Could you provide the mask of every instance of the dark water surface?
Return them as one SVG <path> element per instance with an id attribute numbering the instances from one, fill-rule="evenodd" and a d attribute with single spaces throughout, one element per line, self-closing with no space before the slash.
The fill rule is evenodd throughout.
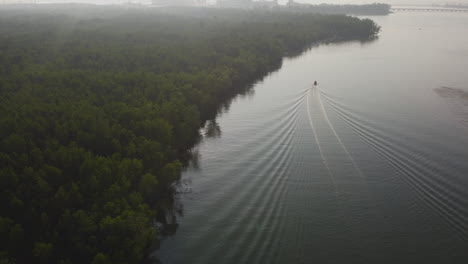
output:
<path id="1" fill-rule="evenodd" d="M 179 227 L 175 235 L 165 239 L 156 255 L 164 264 L 173 263 L 468 263 L 468 14 L 434 13 L 403 13 L 372 18 L 383 27 L 379 40 L 367 43 L 351 42 L 318 46 L 295 58 L 285 59 L 282 68 L 255 85 L 250 94 L 236 98 L 229 109 L 218 117 L 209 134 L 197 148 L 200 155 L 197 168 L 191 167 L 183 174 L 183 187 L 190 191 L 180 196 L 184 214 L 178 218 Z M 316 88 L 311 85 L 315 79 L 320 83 Z"/>

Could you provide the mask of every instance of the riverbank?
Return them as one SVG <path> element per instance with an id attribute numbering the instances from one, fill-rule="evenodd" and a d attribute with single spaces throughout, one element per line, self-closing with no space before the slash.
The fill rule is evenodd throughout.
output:
<path id="1" fill-rule="evenodd" d="M 201 9 L 156 10 L 152 11 L 101 9 L 97 12 L 83 9 L 59 13 L 54 10 L 3 12 L 0 17 L 0 48 L 1 52 L 0 79 L 1 105 L 0 114 L 1 148 L 1 225 L 2 260 L 19 263 L 41 262 L 98 263 L 139 263 L 147 254 L 151 245 L 159 235 L 153 224 L 154 219 L 167 219 L 167 211 L 161 209 L 160 203 L 170 204 L 174 193 L 173 184 L 179 177 L 182 166 L 179 160 L 196 142 L 200 126 L 215 115 L 220 107 L 237 94 L 248 89 L 249 84 L 280 66 L 284 54 L 303 50 L 312 43 L 326 39 L 360 39 L 374 36 L 380 30 L 372 21 L 338 15 L 331 16 L 277 12 Z"/>
<path id="2" fill-rule="evenodd" d="M 181 180 L 184 193 L 179 196 L 181 205 L 177 233 L 164 239 L 160 249 L 154 253 L 164 263 L 178 264 L 255 263 L 333 263 L 353 262 L 366 263 L 435 263 L 448 262 L 459 263 L 467 260 L 466 242 L 465 205 L 459 201 L 468 201 L 466 188 L 468 167 L 466 163 L 468 135 L 461 111 L 464 105 L 459 92 L 441 98 L 433 89 L 441 86 L 467 90 L 468 77 L 463 70 L 467 68 L 466 52 L 468 17 L 464 14 L 411 12 L 373 18 L 384 30 L 375 41 L 363 43 L 358 41 L 320 45 L 292 58 L 285 58 L 280 69 L 256 83 L 249 93 L 236 98 L 227 110 L 222 112 L 211 127 L 218 127 L 214 136 L 208 135 L 193 150 L 199 154 L 196 162 L 182 173 Z M 315 79 L 319 82 L 317 89 L 310 89 Z"/>

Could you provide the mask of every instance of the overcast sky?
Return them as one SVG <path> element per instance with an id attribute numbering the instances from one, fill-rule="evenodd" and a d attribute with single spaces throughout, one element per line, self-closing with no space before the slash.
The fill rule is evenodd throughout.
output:
<path id="1" fill-rule="evenodd" d="M 468 3 L 468 0 L 295 0 L 298 2 L 302 2 L 318 4 L 323 3 L 346 4 L 356 4 L 380 2 L 392 4 L 434 4 L 457 3 Z M 39 3 L 68 2 L 73 2 L 107 4 L 128 2 L 129 0 L 35 0 Z M 0 3 L 10 3 L 27 2 L 31 2 L 34 0 L 0 0 Z M 150 0 L 130 0 L 132 2 L 150 2 Z M 280 3 L 284 3 L 288 0 L 279 0 Z"/>

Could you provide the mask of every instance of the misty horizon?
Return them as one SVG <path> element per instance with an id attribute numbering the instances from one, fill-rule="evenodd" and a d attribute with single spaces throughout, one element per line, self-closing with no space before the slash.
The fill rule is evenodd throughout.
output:
<path id="1" fill-rule="evenodd" d="M 59 263 L 197 264 L 344 263 L 383 264 L 406 263 L 468 263 L 468 74 L 468 0 L 147 0 L 145 0 L 0 0 L 0 264 Z"/>
<path id="2" fill-rule="evenodd" d="M 433 5 L 456 4 L 468 4 L 468 0 L 449 0 L 445 1 L 421 0 L 385 0 L 381 1 L 367 0 L 330 0 L 326 1 L 318 0 L 296 0 L 294 1 L 299 3 L 318 4 L 362 4 L 383 3 L 397 5 Z M 62 3 L 73 3 L 96 4 L 102 5 L 113 4 L 136 3 L 141 3 L 145 4 L 151 2 L 151 0 L 0 0 L 1 4 L 31 3 L 34 2 L 39 4 Z M 286 4 L 288 0 L 278 0 L 278 4 Z M 217 0 L 207 0 L 208 3 L 215 3 Z"/>

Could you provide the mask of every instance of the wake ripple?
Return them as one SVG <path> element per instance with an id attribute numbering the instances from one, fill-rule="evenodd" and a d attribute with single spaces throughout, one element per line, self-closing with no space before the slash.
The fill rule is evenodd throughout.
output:
<path id="1" fill-rule="evenodd" d="M 442 173 L 446 169 L 433 160 L 425 159 L 418 151 L 412 150 L 398 142 L 384 132 L 369 124 L 340 105 L 324 93 L 324 99 L 347 124 L 361 139 L 372 147 L 402 178 L 421 200 L 427 204 L 452 228 L 461 234 L 462 238 L 468 241 L 468 207 L 466 193 L 462 186 L 454 184 L 450 180 L 450 175 Z"/>
<path id="2" fill-rule="evenodd" d="M 213 258 L 221 258 L 229 262 L 238 263 L 241 259 L 250 264 L 254 257 L 267 254 L 271 254 L 270 250 L 274 250 L 277 246 L 277 235 L 283 224 L 282 210 L 284 206 L 282 202 L 286 192 L 285 184 L 291 162 L 292 142 L 295 129 L 296 114 L 303 101 L 304 91 L 294 102 L 294 106 L 288 110 L 274 126 L 269 128 L 261 137 L 257 135 L 259 146 L 253 152 L 244 154 L 242 160 L 257 160 L 261 161 L 245 169 L 241 167 L 238 176 L 239 180 L 229 184 L 228 188 L 223 192 L 222 199 L 215 200 L 208 206 L 218 210 L 209 216 L 216 221 L 209 228 L 223 230 L 223 239 L 216 240 L 224 242 L 209 250 L 200 245 L 196 245 L 200 253 L 196 262 L 204 263 Z M 200 241 L 205 241 L 210 232 L 206 232 L 205 237 L 199 237 Z M 227 221 L 231 222 L 226 225 Z"/>
<path id="3" fill-rule="evenodd" d="M 322 161 L 326 168 L 328 174 L 332 182 L 334 187 L 335 195 L 338 199 L 338 191 L 336 181 L 334 176 L 327 161 L 327 160 L 324 155 L 321 144 L 318 138 L 317 133 L 314 126 L 310 112 L 310 102 L 309 104 L 310 91 L 307 97 L 307 111 L 309 124 L 312 130 L 314 137 L 314 139 L 317 145 Z"/>
<path id="4" fill-rule="evenodd" d="M 326 111 L 321 98 L 321 93 L 322 92 L 318 91 L 318 99 L 322 112 L 324 118 L 327 123 L 338 141 L 341 147 L 351 162 L 355 170 L 362 179 L 365 180 L 365 177 L 362 171 L 359 167 L 354 159 L 341 139 L 341 138 L 336 131 L 328 116 L 327 111 Z M 316 89 L 314 89 L 314 92 L 316 92 Z"/>

